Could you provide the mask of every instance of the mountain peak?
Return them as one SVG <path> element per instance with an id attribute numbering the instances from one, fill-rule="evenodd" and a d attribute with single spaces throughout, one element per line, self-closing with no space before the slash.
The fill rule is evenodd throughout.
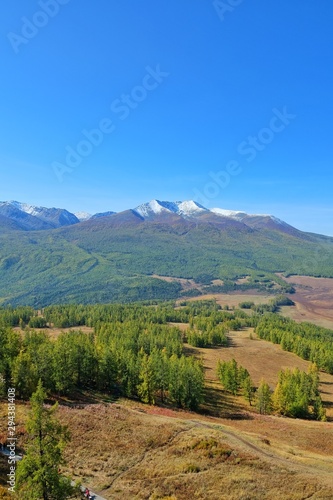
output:
<path id="1" fill-rule="evenodd" d="M 170 221 L 176 217 L 189 220 L 201 218 L 202 215 L 219 217 L 233 221 L 240 222 L 252 228 L 260 229 L 266 227 L 286 232 L 291 232 L 292 228 L 285 222 L 272 215 L 262 214 L 249 214 L 242 211 L 238 211 L 219 208 L 208 209 L 196 201 L 192 200 L 180 201 L 162 201 L 157 199 L 153 199 L 134 208 L 132 212 L 140 216 L 141 219 L 157 221 L 159 220 Z M 64 209 L 42 207 L 12 200 L 10 201 L 0 202 L 0 215 L 12 220 L 20 225 L 23 229 L 28 230 L 50 229 L 70 225 L 89 220 L 96 219 L 103 217 L 116 215 L 116 212 L 105 212 L 92 215 L 86 212 L 78 212 L 74 214 Z M 204 217 L 204 220 L 211 220 L 211 217 Z"/>
<path id="2" fill-rule="evenodd" d="M 81 212 L 76 212 L 74 215 L 77 217 L 80 222 L 88 220 L 92 217 L 92 214 L 89 213 L 84 211 L 79 211 Z"/>
<path id="3" fill-rule="evenodd" d="M 54 208 L 39 207 L 25 203 L 20 202 L 13 200 L 0 203 L 0 214 L 21 224 L 22 229 L 29 230 L 50 229 L 75 224 L 79 222 L 78 218 L 73 214 L 64 209 Z"/>
<path id="4" fill-rule="evenodd" d="M 240 211 L 236 211 L 218 208 L 214 208 L 210 210 L 210 211 L 217 215 L 234 218 L 234 219 L 241 220 L 243 217 L 249 215 L 244 212 Z"/>
<path id="5" fill-rule="evenodd" d="M 135 208 L 134 211 L 144 218 L 150 217 L 155 215 L 166 214 L 175 214 L 184 217 L 189 217 L 194 216 L 209 210 L 198 203 L 192 200 L 171 202 L 167 201 L 162 201 L 154 199 L 149 202 L 142 204 Z"/>
<path id="6" fill-rule="evenodd" d="M 208 209 L 204 207 L 197 202 L 192 200 L 188 200 L 190 201 L 177 202 L 179 213 L 186 216 L 196 215 L 199 213 L 206 212 L 209 210 Z"/>
<path id="7" fill-rule="evenodd" d="M 140 205 L 133 209 L 134 211 L 144 218 L 148 218 L 157 214 L 160 214 L 164 212 L 168 213 L 172 213 L 174 211 L 172 208 L 173 203 L 166 202 L 162 202 L 156 199 L 154 199 L 149 202 Z M 168 206 L 164 206 L 166 205 L 170 205 L 170 207 Z"/>

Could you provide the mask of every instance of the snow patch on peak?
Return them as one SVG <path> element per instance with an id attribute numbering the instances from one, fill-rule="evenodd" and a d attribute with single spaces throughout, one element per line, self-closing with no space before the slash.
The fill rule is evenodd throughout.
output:
<path id="1" fill-rule="evenodd" d="M 269 218 L 274 222 L 278 224 L 286 226 L 287 224 L 283 221 L 272 215 L 268 214 L 250 214 L 240 211 L 227 210 L 218 208 L 214 208 L 210 210 L 210 211 L 218 215 L 219 215 L 232 218 L 240 221 L 244 219 L 245 218 Z"/>
<path id="2" fill-rule="evenodd" d="M 179 215 L 188 216 L 197 215 L 198 213 L 207 212 L 208 210 L 204 207 L 198 203 L 192 200 L 181 202 L 176 202 L 176 203 L 178 207 L 178 211 Z"/>
<path id="3" fill-rule="evenodd" d="M 164 207 L 164 203 L 154 199 L 147 203 L 142 204 L 135 208 L 134 211 L 144 218 L 151 216 L 155 214 L 160 214 L 163 212 L 167 212 L 171 213 L 174 211 L 169 208 L 165 206 Z M 168 204 L 168 202 L 165 203 Z"/>
<path id="4" fill-rule="evenodd" d="M 77 212 L 74 214 L 78 219 L 80 222 L 88 220 L 92 217 L 92 214 L 91 214 L 87 212 L 81 211 L 82 212 Z"/>
<path id="5" fill-rule="evenodd" d="M 173 213 L 183 217 L 188 217 L 195 216 L 202 212 L 209 211 L 197 202 L 191 200 L 187 201 L 178 201 L 174 202 L 155 200 L 151 200 L 150 202 L 142 204 L 133 210 L 140 215 L 145 218 L 154 215 L 158 215 L 162 213 Z"/>
<path id="6" fill-rule="evenodd" d="M 270 219 L 280 225 L 284 226 L 288 226 L 288 224 L 284 221 L 272 215 L 269 215 Z"/>
<path id="7" fill-rule="evenodd" d="M 34 216 L 38 216 L 42 209 L 42 207 L 37 207 L 33 205 L 30 205 L 26 203 L 22 203 L 17 201 L 12 200 L 6 203 L 13 206 L 18 209 L 26 213 Z"/>
<path id="8" fill-rule="evenodd" d="M 236 211 L 218 208 L 214 208 L 210 210 L 210 211 L 217 215 L 228 217 L 239 220 L 248 215 L 244 212 L 240 211 Z"/>
<path id="9" fill-rule="evenodd" d="M 12 201 L 3 202 L 0 206 L 5 206 L 13 210 L 18 211 L 18 214 L 11 214 L 11 218 L 16 219 L 14 218 L 21 217 L 18 215 L 20 212 L 36 218 L 48 224 L 52 228 L 70 225 L 75 224 L 79 222 L 78 218 L 73 214 L 65 209 L 54 208 L 50 208 L 39 206 L 29 205 L 29 204 L 11 200 Z"/>

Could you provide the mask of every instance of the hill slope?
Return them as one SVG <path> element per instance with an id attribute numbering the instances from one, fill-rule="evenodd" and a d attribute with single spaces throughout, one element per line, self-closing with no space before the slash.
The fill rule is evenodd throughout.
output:
<path id="1" fill-rule="evenodd" d="M 151 275 L 191 279 L 206 286 L 208 291 L 218 291 L 210 285 L 213 279 L 224 280 L 224 290 L 233 289 L 233 280 L 241 276 L 251 276 L 246 286 L 276 288 L 273 282 L 283 283 L 273 273 L 301 274 L 330 277 L 333 273 L 333 239 L 326 237 L 302 232 L 271 216 L 229 215 L 215 213 L 191 202 L 169 204 L 157 201 L 147 206 L 107 216 L 94 218 L 57 229 L 38 231 L 19 231 L 18 223 L 0 217 L 0 304 L 29 304 L 40 307 L 51 303 L 72 302 L 92 302 L 125 301 L 156 298 L 174 298 L 181 293 L 181 285 L 176 282 L 166 282 Z"/>

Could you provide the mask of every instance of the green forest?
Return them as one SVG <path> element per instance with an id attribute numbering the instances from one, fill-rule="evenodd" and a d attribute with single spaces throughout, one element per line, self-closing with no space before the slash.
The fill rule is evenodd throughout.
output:
<path id="1" fill-rule="evenodd" d="M 267 414 L 274 413 L 290 417 L 301 418 L 310 418 L 326 421 L 326 416 L 319 391 L 319 371 L 315 364 L 311 365 L 308 373 L 303 372 L 296 368 L 293 370 L 280 370 L 278 377 L 278 384 L 273 392 L 263 378 L 259 386 L 255 391 L 249 372 L 233 359 L 229 362 L 219 362 L 217 369 L 218 377 L 225 389 L 236 396 L 240 391 L 250 404 L 254 401 L 258 411 L 263 414 Z"/>
<path id="2" fill-rule="evenodd" d="M 256 327 L 256 332 L 259 338 L 281 345 L 284 350 L 292 352 L 296 354 L 303 359 L 308 360 L 316 364 L 318 368 L 333 375 L 333 331 L 305 322 L 299 323 L 287 318 L 274 314 L 266 314 L 261 317 Z"/>
<path id="3" fill-rule="evenodd" d="M 196 411 L 204 401 L 204 369 L 202 360 L 187 353 L 185 346 L 189 344 L 195 347 L 228 348 L 228 332 L 254 326 L 257 337 L 276 343 L 314 364 L 309 374 L 297 371 L 280 373 L 277 387 L 272 391 L 263 383 L 258 387 L 254 387 L 248 371 L 233 361 L 217 364 L 218 376 L 225 390 L 235 395 L 241 395 L 252 405 L 265 413 L 273 412 L 295 417 L 324 419 L 324 414 L 318 389 L 318 369 L 333 374 L 333 332 L 308 323 L 297 323 L 281 316 L 276 312 L 281 304 L 285 304 L 290 300 L 283 296 L 273 298 L 269 304 L 255 306 L 251 303 L 242 303 L 240 309 L 221 308 L 214 300 L 175 303 L 153 301 L 129 304 L 50 306 L 38 311 L 30 307 L 0 307 L 0 370 L 3 394 L 13 384 L 16 389 L 17 397 L 25 400 L 29 399 L 37 387 L 39 379 L 50 394 L 75 398 L 79 391 L 83 390 L 96 392 L 114 397 L 120 396 L 137 399 L 147 404 L 164 404 Z M 53 337 L 49 332 L 51 328 L 68 329 Z M 90 327 L 89 333 L 77 328 Z M 291 393 L 295 399 L 287 399 Z M 179 324 L 187 327 L 180 329 Z"/>
<path id="4" fill-rule="evenodd" d="M 181 221 L 174 224 L 147 222 L 137 225 L 128 222 L 115 226 L 112 218 L 104 217 L 97 221 L 49 231 L 3 231 L 0 235 L 0 305 L 29 305 L 38 308 L 53 304 L 129 302 L 158 299 L 165 300 L 181 297 L 184 293 L 198 296 L 202 293 L 227 293 L 231 291 L 253 289 L 286 293 L 293 289 L 275 274 L 280 271 L 286 275 L 303 274 L 314 276 L 332 276 L 333 256 L 332 238 L 298 232 L 292 235 L 274 230 L 248 228 L 243 232 L 231 227 L 222 227 L 217 223 Z M 158 276 L 188 279 L 194 280 L 193 289 L 186 292 L 178 281 L 168 282 Z M 238 279 L 246 276 L 248 281 L 240 283 Z M 216 279 L 222 280 L 218 285 Z"/>

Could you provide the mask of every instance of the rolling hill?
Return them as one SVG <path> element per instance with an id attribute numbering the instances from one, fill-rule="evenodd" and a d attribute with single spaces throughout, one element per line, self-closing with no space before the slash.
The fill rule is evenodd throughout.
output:
<path id="1" fill-rule="evenodd" d="M 87 303 L 157 299 L 171 299 L 182 295 L 182 285 L 176 280 L 166 281 L 165 277 L 192 279 L 195 283 L 191 293 L 226 291 L 235 289 L 256 288 L 274 291 L 288 286 L 274 273 L 299 274 L 333 277 L 333 238 L 303 232 L 270 215 L 254 215 L 217 209 L 209 210 L 195 202 L 163 202 L 155 200 L 124 212 L 93 215 L 81 222 L 74 214 L 62 209 L 26 209 L 27 205 L 9 202 L 0 203 L 0 304 L 26 304 L 38 307 L 53 303 L 78 302 Z M 239 285 L 237 278 L 248 276 L 247 282 Z M 224 281 L 216 284 L 215 279 Z"/>

